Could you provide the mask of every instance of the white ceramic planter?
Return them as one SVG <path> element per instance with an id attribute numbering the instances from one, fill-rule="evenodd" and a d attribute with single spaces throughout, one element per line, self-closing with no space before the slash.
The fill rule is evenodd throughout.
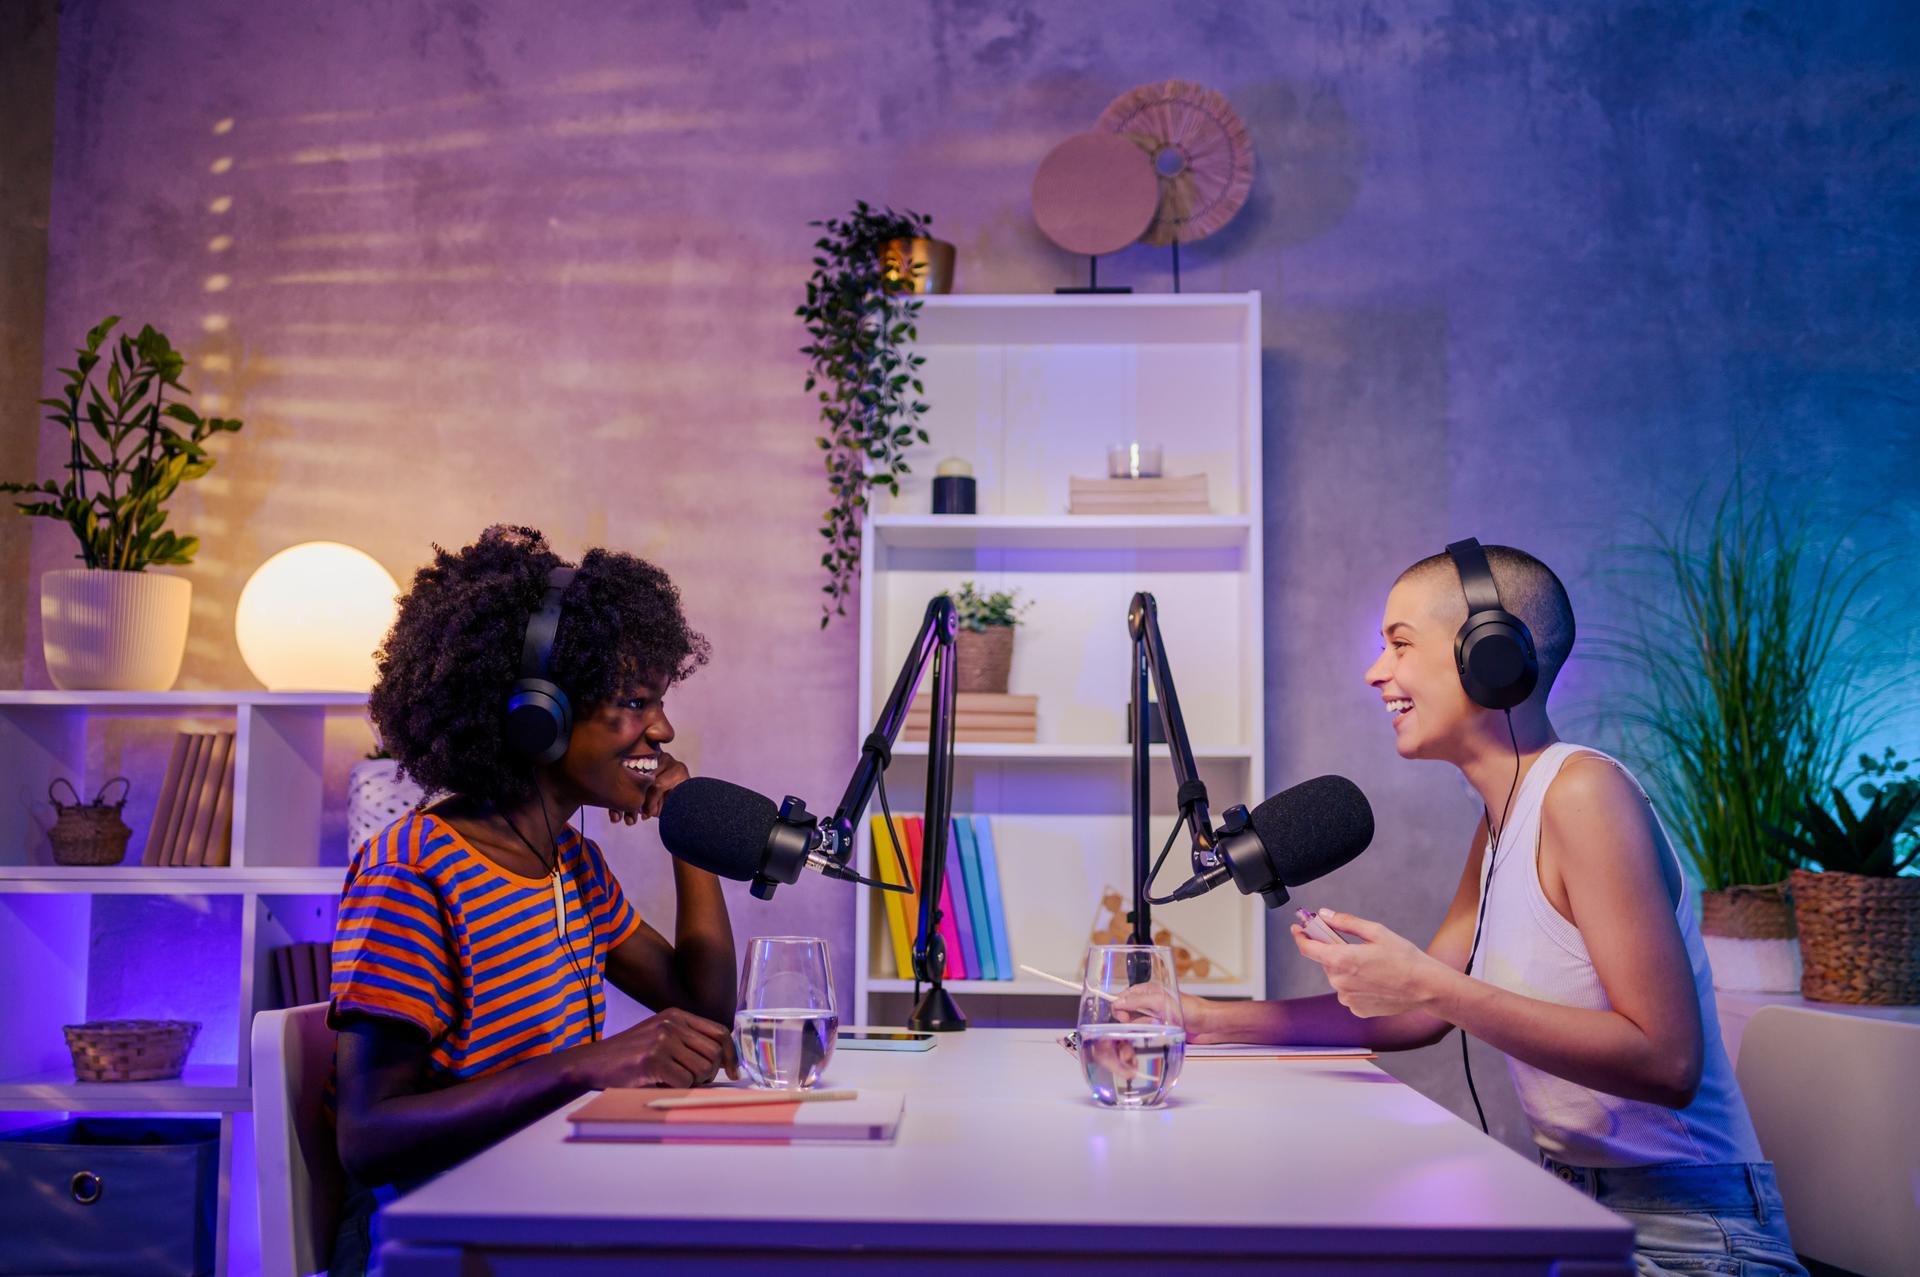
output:
<path id="1" fill-rule="evenodd" d="M 348 788 L 348 856 L 352 856 L 364 843 L 419 804 L 425 796 L 421 786 L 398 776 L 398 761 L 391 759 L 371 759 L 356 763 L 349 771 Z"/>
<path id="2" fill-rule="evenodd" d="M 85 569 L 47 571 L 42 577 L 41 604 L 44 655 L 51 679 L 60 690 L 165 691 L 172 687 L 181 666 L 190 618 L 191 582 L 186 578 L 159 573 Z"/>
<path id="3" fill-rule="evenodd" d="M 1799 993 L 1802 971 L 1801 943 L 1796 939 L 1751 939 L 1705 934 L 1703 938 L 1712 972 L 1714 988 L 1730 991 L 1773 993 Z"/>

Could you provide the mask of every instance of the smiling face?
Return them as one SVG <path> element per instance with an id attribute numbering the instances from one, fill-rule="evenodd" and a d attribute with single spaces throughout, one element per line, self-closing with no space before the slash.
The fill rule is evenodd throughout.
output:
<path id="1" fill-rule="evenodd" d="M 626 692 L 576 718 L 565 755 L 552 766 L 563 798 L 571 804 L 634 811 L 640 810 L 659 766 L 661 747 L 673 740 L 675 732 L 664 710 L 664 699 L 670 680 L 659 674 L 638 677 Z"/>
<path id="2" fill-rule="evenodd" d="M 1482 710 L 1467 697 L 1454 662 L 1453 639 L 1466 617 L 1465 601 L 1457 583 L 1437 574 L 1405 578 L 1394 586 L 1388 597 L 1382 623 L 1383 652 L 1364 674 L 1368 684 L 1379 692 L 1392 719 L 1397 752 L 1404 758 L 1451 760 L 1457 755 Z"/>

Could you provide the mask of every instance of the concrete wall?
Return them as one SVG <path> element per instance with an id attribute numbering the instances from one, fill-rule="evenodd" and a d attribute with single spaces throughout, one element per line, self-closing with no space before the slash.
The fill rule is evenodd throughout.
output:
<path id="1" fill-rule="evenodd" d="M 793 310 L 808 266 L 809 221 L 866 200 L 928 210 L 959 249 L 963 291 L 1045 291 L 1080 270 L 1033 229 L 1027 191 L 1038 159 L 1132 85 L 1178 75 L 1222 90 L 1248 121 L 1260 158 L 1253 200 L 1234 224 L 1185 253 L 1185 288 L 1264 293 L 1271 785 L 1335 769 L 1359 778 L 1381 817 L 1376 848 L 1316 895 L 1426 938 L 1450 891 L 1475 813 L 1444 770 L 1398 763 L 1376 701 L 1361 683 L 1384 590 L 1399 567 L 1466 533 L 1533 548 L 1567 576 L 1585 627 L 1622 616 L 1599 590 L 1611 548 L 1741 463 L 1834 519 L 1865 510 L 1887 521 L 1861 535 L 1912 539 L 1920 388 L 1920 29 L 1902 3 L 1851 4 L 1220 3 L 772 0 L 633 6 L 353 0 L 322 6 L 69 0 L 62 14 L 44 382 L 87 326 L 111 310 L 166 328 L 184 345 L 205 404 L 248 421 L 213 474 L 176 501 L 176 523 L 205 537 L 184 686 L 251 685 L 231 640 L 230 610 L 250 569 L 285 543 L 330 536 L 363 545 L 404 578 L 433 541 L 459 544 L 496 519 L 543 526 L 566 552 L 607 541 L 655 557 L 678 577 L 716 660 L 673 698 L 694 770 L 832 801 L 853 727 L 855 625 L 814 628 L 820 480 Z M 851 896 L 815 882 L 763 908 L 739 898 L 740 932 L 815 931 L 851 953 Z M 1393 1067 L 1451 1104 L 1465 1104 L 1452 1042 Z M 1103 263 L 1102 278 L 1165 291 L 1166 255 L 1137 247 Z M 1322 987 L 1275 932 L 1270 980 L 1281 993 Z M 41 679 L 33 588 L 14 574 L 29 684 Z M 634 889 L 657 918 L 668 910 L 664 872 L 635 850 Z M 1883 644 L 1889 670 L 1914 671 L 1910 623 Z M 71 553 L 60 531 L 39 530 L 35 575 Z M 1591 703 L 1609 683 L 1576 667 L 1566 689 Z M 1912 578 L 1881 592 L 1898 608 Z"/>

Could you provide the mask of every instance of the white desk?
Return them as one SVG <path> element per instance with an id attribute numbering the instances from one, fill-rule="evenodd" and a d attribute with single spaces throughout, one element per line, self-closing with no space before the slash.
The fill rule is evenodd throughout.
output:
<path id="1" fill-rule="evenodd" d="M 565 1107 L 392 1204 L 384 1215 L 386 1277 L 465 1277 L 624 1272 L 644 1261 L 670 1273 L 777 1267 L 785 1271 L 979 1271 L 1113 1271 L 1117 1260 L 1152 1260 L 1158 1273 L 1198 1265 L 1271 1271 L 1630 1277 L 1632 1232 L 1623 1221 L 1366 1062 L 1189 1060 L 1172 1101 L 1162 1110 L 1122 1112 L 1096 1107 L 1074 1061 L 1047 1031 L 976 1029 L 944 1039 L 928 1054 L 837 1052 L 822 1085 L 887 1087 L 909 1092 L 896 1144 L 852 1146 L 567 1144 Z"/>

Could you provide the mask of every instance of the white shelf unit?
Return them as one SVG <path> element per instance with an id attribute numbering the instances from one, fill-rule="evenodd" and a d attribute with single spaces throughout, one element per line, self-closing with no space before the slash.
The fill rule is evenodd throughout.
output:
<path id="1" fill-rule="evenodd" d="M 1264 774 L 1260 329 L 1258 293 L 1219 295 L 964 295 L 926 297 L 917 327 L 932 445 L 916 447 L 898 499 L 881 499 L 863 539 L 859 600 L 859 734 L 869 731 L 932 596 L 970 579 L 982 590 L 1015 589 L 1032 604 L 1017 635 L 1010 691 L 1039 695 L 1037 743 L 957 745 L 953 810 L 991 819 L 1014 961 L 1074 976 L 1110 886 L 1130 908 L 1130 750 L 1125 737 L 1131 655 L 1125 612 L 1136 590 L 1155 594 L 1180 703 L 1215 810 L 1260 797 Z M 1216 997 L 1264 995 L 1265 911 L 1259 900 L 1228 890 L 1153 911 L 1153 919 L 1228 975 L 1184 986 Z M 1206 474 L 1212 511 L 1202 516 L 1070 516 L 1068 479 L 1104 477 L 1107 445 L 1134 441 L 1163 444 L 1166 475 Z M 855 1002 L 867 1023 L 900 1023 L 910 1009 L 912 977 L 896 969 L 883 903 L 863 892 L 856 902 Z M 1011 1013 L 1001 998 L 1052 999 L 1057 1010 L 1072 993 L 1026 976 L 1016 980 L 946 981 L 976 1023 Z M 944 456 L 968 459 L 977 481 L 976 515 L 931 515 L 930 477 Z M 926 744 L 900 743 L 887 781 L 895 814 L 923 811 Z M 1153 748 L 1154 852 L 1172 826 L 1175 783 L 1164 745 Z M 1186 877 L 1184 839 L 1162 871 L 1165 891 Z M 856 857 L 871 873 L 874 847 L 863 823 Z"/>
<path id="2" fill-rule="evenodd" d="M 218 1274 L 247 1273 L 258 1269 L 248 1034 L 255 1011 L 276 1005 L 272 950 L 280 944 L 331 939 L 346 857 L 344 839 L 324 839 L 338 824 L 340 795 L 328 806 L 324 777 L 329 735 L 363 731 L 366 697 L 361 694 L 233 692 L 95 693 L 0 691 L 0 968 L 8 973 L 7 994 L 0 998 L 0 1124 L 13 1129 L 73 1113 L 210 1113 L 220 1117 Z M 230 867 L 158 867 L 139 864 L 173 734 L 184 727 L 235 732 L 233 835 Z M 89 1019 L 123 1016 L 200 1019 L 202 1026 L 182 1078 L 147 1083 L 76 1083 L 61 1026 Z M 125 774 L 133 786 L 124 816 L 133 831 L 125 863 L 77 868 L 53 864 L 46 833 L 53 819 L 47 785 L 64 776 L 89 799 L 106 778 Z"/>

